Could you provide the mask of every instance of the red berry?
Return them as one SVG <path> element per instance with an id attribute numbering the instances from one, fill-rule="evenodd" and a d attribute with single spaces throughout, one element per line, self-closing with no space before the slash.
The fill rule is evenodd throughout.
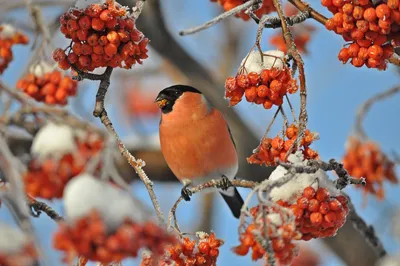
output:
<path id="1" fill-rule="evenodd" d="M 316 192 L 314 188 L 310 187 L 306 187 L 303 192 L 303 196 L 307 198 L 308 199 L 313 199 L 316 194 Z M 286 133 L 287 135 L 287 132 Z"/>
<path id="2" fill-rule="evenodd" d="M 330 196 L 330 194 L 328 190 L 329 189 L 323 188 L 318 188 L 317 192 L 316 193 L 316 199 L 320 201 L 321 202 L 328 200 Z"/>

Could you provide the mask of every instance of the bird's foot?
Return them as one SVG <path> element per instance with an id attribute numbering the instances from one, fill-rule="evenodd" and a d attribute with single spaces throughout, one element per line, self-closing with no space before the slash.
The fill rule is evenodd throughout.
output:
<path id="1" fill-rule="evenodd" d="M 220 188 L 225 191 L 230 187 L 233 186 L 231 181 L 225 176 L 222 176 Z"/>
<path id="2" fill-rule="evenodd" d="M 190 201 L 192 194 L 191 190 L 188 188 L 189 187 L 185 185 L 182 189 L 181 191 L 181 195 L 184 200 L 186 201 Z"/>

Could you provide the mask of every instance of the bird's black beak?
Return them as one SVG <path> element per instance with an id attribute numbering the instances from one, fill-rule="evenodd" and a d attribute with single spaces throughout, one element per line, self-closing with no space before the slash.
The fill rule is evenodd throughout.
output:
<path id="1" fill-rule="evenodd" d="M 155 100 L 155 102 L 160 109 L 167 105 L 169 101 L 168 100 L 165 95 L 160 94 L 160 96 L 159 94 Z"/>

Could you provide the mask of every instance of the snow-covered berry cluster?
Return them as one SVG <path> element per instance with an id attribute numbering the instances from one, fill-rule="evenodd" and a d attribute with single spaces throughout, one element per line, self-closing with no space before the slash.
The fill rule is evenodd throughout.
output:
<path id="1" fill-rule="evenodd" d="M 44 102 L 51 105 L 55 104 L 62 105 L 67 105 L 67 98 L 71 96 L 75 96 L 77 92 L 77 81 L 73 80 L 70 76 L 65 75 L 61 72 L 53 69 L 54 68 L 43 61 L 32 66 L 28 74 L 23 78 L 17 81 L 16 87 L 39 102 Z"/>
<path id="2" fill-rule="evenodd" d="M 266 232 L 268 233 L 268 237 L 275 255 L 275 258 L 280 265 L 288 265 L 292 262 L 293 258 L 297 256 L 297 248 L 292 241 L 301 239 L 301 234 L 296 231 L 296 226 L 289 212 L 278 206 L 275 207 L 257 206 L 250 209 L 253 221 L 249 224 L 244 232 L 240 234 L 240 245 L 233 248 L 233 252 L 241 256 L 246 256 L 251 249 L 252 251 L 252 260 L 257 260 L 263 258 L 267 261 L 269 255 L 262 245 Z M 260 210 L 260 208 L 264 208 L 264 210 Z"/>
<path id="3" fill-rule="evenodd" d="M 256 164 L 275 165 L 278 158 L 281 161 L 286 161 L 286 155 L 287 153 L 295 143 L 297 138 L 298 132 L 298 125 L 292 124 L 287 128 L 284 137 L 277 136 L 273 139 L 269 138 L 264 138 L 255 153 L 252 154 L 247 160 L 249 163 Z M 310 132 L 311 131 L 307 129 L 303 138 L 300 144 L 303 155 L 305 159 L 318 159 L 318 153 L 309 147 L 314 140 L 318 139 L 318 134 Z M 292 153 L 294 153 L 298 150 L 295 146 L 292 150 Z"/>
<path id="4" fill-rule="evenodd" d="M 219 247 L 223 245 L 224 241 L 217 239 L 214 233 L 208 234 L 203 232 L 199 232 L 195 235 L 197 235 L 198 241 L 194 240 L 192 241 L 187 237 L 183 238 L 179 243 L 167 247 L 164 255 L 159 258 L 158 264 L 154 264 L 153 259 L 156 257 L 152 254 L 145 254 L 142 259 L 141 266 L 150 266 L 155 265 L 162 266 L 173 265 L 186 266 L 193 265 L 216 266 L 217 259 L 219 255 Z"/>
<path id="5" fill-rule="evenodd" d="M 262 4 L 259 9 L 257 9 L 254 13 L 259 17 L 260 17 L 265 14 L 268 14 L 276 10 L 273 4 L 273 0 L 263 0 Z M 211 2 L 216 2 L 223 7 L 224 10 L 227 11 L 245 3 L 247 1 L 243 0 L 211 0 Z M 249 15 L 246 14 L 244 10 L 236 15 L 236 17 L 240 18 L 246 21 L 250 19 Z"/>
<path id="6" fill-rule="evenodd" d="M 395 163 L 392 161 L 383 153 L 378 144 L 371 141 L 363 141 L 356 137 L 350 137 L 346 146 L 346 153 L 343 158 L 343 164 L 345 168 L 352 177 L 357 178 L 363 177 L 366 181 L 366 185 L 362 187 L 365 192 L 377 196 L 377 198 L 382 200 L 384 197 L 384 188 L 383 184 L 385 180 L 391 183 L 397 183 L 398 181 L 395 169 Z"/>
<path id="7" fill-rule="evenodd" d="M 293 77 L 291 71 L 284 62 L 284 53 L 276 50 L 264 52 L 262 57 L 260 51 L 251 51 L 250 53 L 243 61 L 237 75 L 234 77 L 232 76 L 227 78 L 225 82 L 225 96 L 230 99 L 230 105 L 233 106 L 240 102 L 244 94 L 247 101 L 250 102 L 263 105 L 265 109 L 269 109 L 274 105 L 280 106 L 283 102 L 283 98 L 287 93 L 294 94 L 298 89 L 296 81 Z"/>
<path id="8" fill-rule="evenodd" d="M 8 24 L 0 24 L 0 74 L 2 74 L 9 64 L 13 59 L 12 47 L 13 45 L 22 44 L 26 44 L 30 41 L 29 40 L 27 36 L 19 32 L 12 26 Z"/>
<path id="9" fill-rule="evenodd" d="M 31 150 L 33 157 L 28 164 L 28 169 L 24 176 L 25 189 L 27 193 L 33 197 L 39 197 L 47 199 L 61 198 L 66 184 L 73 178 L 78 175 L 85 169 L 87 162 L 103 148 L 103 140 L 97 135 L 93 133 L 74 132 L 72 128 L 68 126 L 49 123 L 40 130 L 35 137 Z"/>
<path id="10" fill-rule="evenodd" d="M 345 63 L 351 59 L 351 64 L 357 67 L 361 67 L 365 65 L 369 68 L 376 68 L 381 70 L 385 70 L 387 66 L 386 60 L 393 54 L 394 47 L 400 46 L 400 20 L 399 1 L 389 1 L 375 5 L 373 0 L 354 0 L 350 1 L 338 0 L 322 0 L 322 5 L 326 7 L 335 15 L 324 24 L 328 30 L 332 30 L 341 35 L 346 42 L 352 42 L 349 46 L 341 49 L 338 56 L 339 60 Z"/>
<path id="11" fill-rule="evenodd" d="M 290 181 L 279 187 L 273 188 L 270 193 L 271 199 L 282 207 L 290 208 L 295 216 L 295 221 L 297 229 L 302 235 L 302 239 L 306 241 L 315 238 L 331 237 L 335 235 L 338 229 L 342 227 L 345 222 L 349 210 L 347 204 L 347 197 L 341 195 L 340 191 L 336 189 L 325 172 L 320 169 L 314 173 L 307 173 L 295 174 Z M 301 152 L 289 156 L 289 161 L 295 165 L 306 166 L 308 160 L 305 160 Z M 287 174 L 287 170 L 282 166 L 278 166 L 271 175 L 269 180 L 273 181 L 278 180 Z"/>
<path id="12" fill-rule="evenodd" d="M 87 71 L 92 71 L 100 67 L 121 67 L 129 69 L 136 63 L 141 64 L 143 59 L 147 59 L 147 46 L 149 39 L 145 38 L 142 32 L 136 29 L 135 22 L 126 9 L 113 0 L 108 0 L 103 4 L 92 4 L 83 9 L 72 9 L 60 17 L 61 31 L 67 39 L 72 39 L 71 45 L 65 50 L 57 48 L 53 53 L 53 58 L 58 64 L 61 69 L 67 70 L 73 65 L 76 69 Z"/>
<path id="13" fill-rule="evenodd" d="M 0 265 L 5 266 L 31 266 L 36 265 L 37 261 L 37 253 L 33 241 L 28 238 L 23 232 L 9 226 L 5 224 L 0 224 Z"/>
<path id="14" fill-rule="evenodd" d="M 176 238 L 168 233 L 146 216 L 147 212 L 140 208 L 140 204 L 134 201 L 127 191 L 118 188 L 111 183 L 102 181 L 92 176 L 85 174 L 74 178 L 65 188 L 64 199 L 66 218 L 66 222 L 61 224 L 53 239 L 53 244 L 55 248 L 64 252 L 66 262 L 71 254 L 77 255 L 106 264 L 116 261 L 120 261 L 129 257 L 137 257 L 140 249 L 145 248 L 156 254 L 162 254 L 167 246 L 176 242 Z"/>

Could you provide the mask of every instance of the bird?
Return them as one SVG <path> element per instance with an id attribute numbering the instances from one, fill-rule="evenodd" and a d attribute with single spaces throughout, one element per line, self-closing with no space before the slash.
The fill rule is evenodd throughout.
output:
<path id="1" fill-rule="evenodd" d="M 218 190 L 230 208 L 234 217 L 239 218 L 244 202 L 236 187 L 232 186 L 231 180 L 235 178 L 238 171 L 238 158 L 234 141 L 229 127 L 222 113 L 212 105 L 198 89 L 187 85 L 173 85 L 160 91 L 156 98 L 155 102 L 161 110 L 161 118 L 159 126 L 159 134 L 161 150 L 167 164 L 176 177 L 183 185 L 181 195 L 184 200 L 189 201 L 192 194 L 189 188 L 214 179 L 221 179 L 221 186 Z"/>

